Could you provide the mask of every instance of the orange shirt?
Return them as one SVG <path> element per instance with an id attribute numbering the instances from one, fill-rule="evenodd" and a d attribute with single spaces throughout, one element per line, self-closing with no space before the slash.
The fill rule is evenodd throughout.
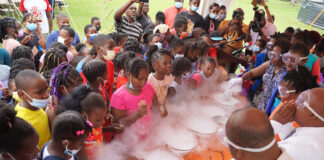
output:
<path id="1" fill-rule="evenodd" d="M 116 90 L 124 85 L 128 82 L 128 79 L 125 77 L 119 74 L 117 78 L 116 86 Z"/>
<path id="2" fill-rule="evenodd" d="M 92 128 L 92 132 L 91 133 L 88 137 L 84 143 L 84 145 L 86 149 L 87 156 L 89 160 L 94 160 L 100 146 L 103 142 L 102 127 L 96 129 L 94 128 Z"/>
<path id="3" fill-rule="evenodd" d="M 223 37 L 224 38 L 228 40 L 228 41 L 232 41 L 237 39 L 238 38 L 239 38 L 238 34 L 236 30 L 236 29 L 233 28 L 235 27 L 229 27 L 225 33 Z M 239 49 L 243 47 L 243 43 L 244 39 L 243 39 L 241 40 L 240 40 L 232 44 L 230 43 L 226 44 L 236 49 Z M 230 22 L 230 20 L 223 20 L 220 25 L 219 24 L 218 30 L 220 30 L 224 28 L 228 27 L 228 25 Z M 243 34 L 246 34 L 248 30 L 248 26 L 247 25 L 243 23 L 242 26 L 244 27 L 242 28 Z"/>
<path id="4" fill-rule="evenodd" d="M 165 23 L 166 24 L 170 27 L 168 28 L 173 28 L 174 21 L 177 15 L 178 15 L 182 12 L 184 12 L 188 10 L 183 7 L 179 10 L 174 6 L 171 7 L 167 8 L 164 13 L 166 18 Z"/>

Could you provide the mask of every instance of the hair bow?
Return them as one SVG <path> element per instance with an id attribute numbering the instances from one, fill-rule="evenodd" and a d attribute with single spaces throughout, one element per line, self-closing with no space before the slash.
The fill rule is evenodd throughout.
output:
<path id="1" fill-rule="evenodd" d="M 79 137 L 79 135 L 83 135 L 84 134 L 84 130 L 79 130 L 81 131 L 76 131 L 76 133 Z"/>

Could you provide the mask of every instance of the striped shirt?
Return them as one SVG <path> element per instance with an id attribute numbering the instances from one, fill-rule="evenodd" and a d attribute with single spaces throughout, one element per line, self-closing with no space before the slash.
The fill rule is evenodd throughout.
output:
<path id="1" fill-rule="evenodd" d="M 139 40 L 141 37 L 143 33 L 143 30 L 141 24 L 135 21 L 136 22 L 132 23 L 128 22 L 128 21 L 124 15 L 120 21 L 116 21 L 115 19 L 115 24 L 116 32 L 119 33 L 124 33 L 128 35 L 130 37 L 128 38 Z"/>

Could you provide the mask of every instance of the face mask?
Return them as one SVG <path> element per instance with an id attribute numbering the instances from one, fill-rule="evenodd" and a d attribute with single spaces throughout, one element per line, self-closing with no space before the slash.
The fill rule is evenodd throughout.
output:
<path id="1" fill-rule="evenodd" d="M 175 7 L 178 9 L 182 8 L 183 4 L 180 2 L 175 2 Z"/>
<path id="2" fill-rule="evenodd" d="M 9 153 L 6 154 L 13 160 L 17 160 Z"/>
<path id="3" fill-rule="evenodd" d="M 104 80 L 101 78 L 100 78 L 103 82 L 103 84 L 105 84 L 109 81 L 108 80 Z M 101 84 L 100 81 L 99 84 Z"/>
<path id="4" fill-rule="evenodd" d="M 206 80 L 207 80 L 207 78 L 204 74 L 203 71 L 200 71 L 200 73 L 203 79 Z"/>
<path id="5" fill-rule="evenodd" d="M 104 59 L 106 60 L 110 60 L 110 61 L 114 59 L 115 57 L 115 51 L 113 50 L 107 50 L 106 53 L 106 55 L 103 55 Z"/>
<path id="6" fill-rule="evenodd" d="M 181 58 L 185 56 L 182 54 L 175 54 L 174 58 Z"/>
<path id="7" fill-rule="evenodd" d="M 197 7 L 193 5 L 192 4 L 191 9 L 194 13 L 195 12 L 198 10 L 198 7 Z"/>
<path id="8" fill-rule="evenodd" d="M 90 40 L 92 43 L 98 34 L 91 34 L 90 36 Z"/>
<path id="9" fill-rule="evenodd" d="M 79 152 L 80 148 L 76 150 L 69 150 L 67 146 L 66 147 L 66 148 L 64 152 L 66 155 L 73 156 L 73 157 Z"/>
<path id="10" fill-rule="evenodd" d="M 257 45 L 253 45 L 251 49 L 253 52 L 259 52 L 260 50 L 260 49 Z"/>
<path id="11" fill-rule="evenodd" d="M 19 97 L 17 92 L 13 92 L 12 95 L 13 99 L 18 102 L 22 102 L 21 101 L 20 97 Z"/>
<path id="12" fill-rule="evenodd" d="M 154 45 L 155 45 L 159 48 L 157 49 L 162 49 L 163 48 L 162 43 L 158 42 L 159 43 L 154 43 Z"/>
<path id="13" fill-rule="evenodd" d="M 215 20 L 219 20 L 219 17 L 221 16 L 217 15 L 216 14 Z"/>
<path id="14" fill-rule="evenodd" d="M 64 85 L 63 87 L 66 93 L 66 95 L 69 95 L 69 93 Z"/>
<path id="15" fill-rule="evenodd" d="M 26 27 L 27 27 L 28 30 L 32 31 L 36 30 L 37 26 L 37 24 L 33 23 L 27 23 Z"/>
<path id="16" fill-rule="evenodd" d="M 48 98 L 46 99 L 35 99 L 30 97 L 24 90 L 23 92 L 31 99 L 32 99 L 32 102 L 31 102 L 27 100 L 31 106 L 38 108 L 44 108 L 49 104 L 49 100 Z"/>
<path id="17" fill-rule="evenodd" d="M 212 19 L 215 19 L 216 17 L 216 15 L 212 13 L 210 15 L 209 13 L 209 17 Z"/>
<path id="18" fill-rule="evenodd" d="M 60 29 L 64 28 L 65 27 L 70 27 L 70 25 L 62 25 Z"/>
<path id="19" fill-rule="evenodd" d="M 220 14 L 219 17 L 220 22 L 221 21 L 225 19 L 226 15 L 224 14 Z"/>
<path id="20" fill-rule="evenodd" d="M 99 31 L 101 28 L 101 26 L 99 25 L 94 27 L 97 29 L 95 30 Z"/>
<path id="21" fill-rule="evenodd" d="M 135 90 L 135 89 L 132 84 L 131 79 L 129 80 L 130 84 L 129 82 L 129 88 L 133 90 Z"/>
<path id="22" fill-rule="evenodd" d="M 63 44 L 64 45 L 65 38 L 64 40 L 64 38 L 59 36 L 57 41 Z"/>

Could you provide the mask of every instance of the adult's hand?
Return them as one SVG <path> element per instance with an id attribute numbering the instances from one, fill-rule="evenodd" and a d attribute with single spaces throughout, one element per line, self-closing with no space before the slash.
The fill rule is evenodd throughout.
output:
<path id="1" fill-rule="evenodd" d="M 252 0 L 251 4 L 255 7 L 257 7 L 257 0 Z"/>
<path id="2" fill-rule="evenodd" d="M 253 77 L 253 75 L 251 71 L 244 73 L 242 77 L 243 80 L 251 80 Z"/>
<path id="3" fill-rule="evenodd" d="M 281 107 L 279 108 L 277 112 L 275 112 L 272 118 L 272 120 L 274 120 L 284 125 L 285 124 L 289 122 L 293 121 L 294 113 L 295 115 L 296 107 L 295 100 L 290 100 L 292 101 L 284 102 L 283 102 Z"/>
<path id="4" fill-rule="evenodd" d="M 42 34 L 41 29 L 41 25 L 38 21 L 37 26 L 37 27 L 35 31 L 38 35 L 41 34 Z"/>
<path id="5" fill-rule="evenodd" d="M 265 1 L 266 0 L 262 0 L 262 1 L 261 5 L 265 8 L 267 8 L 268 7 Z"/>

